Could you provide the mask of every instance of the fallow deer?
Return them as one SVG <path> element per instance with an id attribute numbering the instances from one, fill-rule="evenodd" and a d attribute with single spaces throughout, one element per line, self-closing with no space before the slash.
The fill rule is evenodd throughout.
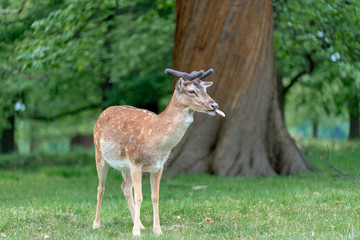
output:
<path id="1" fill-rule="evenodd" d="M 163 234 L 160 227 L 158 206 L 160 181 L 164 165 L 168 158 L 171 150 L 176 146 L 193 120 L 194 111 L 225 117 L 224 113 L 218 109 L 218 104 L 207 94 L 206 89 L 211 86 L 212 82 L 201 81 L 211 74 L 214 70 L 202 71 L 194 71 L 190 74 L 166 68 L 165 73 L 178 78 L 172 98 L 166 109 L 159 115 L 149 111 L 129 106 L 113 106 L 104 110 L 99 117 L 94 128 L 94 137 L 96 165 L 99 182 L 98 188 L 96 217 L 93 225 L 93 229 L 100 228 L 100 207 L 105 188 L 105 183 L 109 167 L 110 166 L 121 172 L 123 177 L 121 188 L 126 200 L 134 223 L 132 232 L 134 236 L 140 236 L 140 229 L 145 229 L 140 220 L 140 207 L 143 199 L 142 194 L 142 172 L 150 172 L 151 196 L 153 207 L 153 230 L 155 234 Z M 135 205 L 133 200 L 132 187 L 134 188 Z"/>

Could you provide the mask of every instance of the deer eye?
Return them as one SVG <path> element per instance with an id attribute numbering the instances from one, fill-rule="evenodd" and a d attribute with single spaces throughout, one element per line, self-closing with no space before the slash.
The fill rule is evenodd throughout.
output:
<path id="1" fill-rule="evenodd" d="M 189 90 L 188 93 L 191 94 L 195 94 L 195 91 L 191 90 Z"/>

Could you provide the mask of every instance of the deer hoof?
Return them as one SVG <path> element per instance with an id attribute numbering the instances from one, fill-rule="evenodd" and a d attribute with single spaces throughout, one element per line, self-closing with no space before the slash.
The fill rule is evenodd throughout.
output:
<path id="1" fill-rule="evenodd" d="M 141 236 L 140 229 L 140 227 L 134 227 L 132 232 L 133 234 L 133 236 Z"/>
<path id="2" fill-rule="evenodd" d="M 98 221 L 94 221 L 93 225 L 93 229 L 97 229 L 100 228 L 100 222 Z"/>
<path id="3" fill-rule="evenodd" d="M 162 235 L 163 234 L 160 228 L 161 227 L 157 228 L 154 228 L 153 230 L 154 234 L 158 235 Z"/>

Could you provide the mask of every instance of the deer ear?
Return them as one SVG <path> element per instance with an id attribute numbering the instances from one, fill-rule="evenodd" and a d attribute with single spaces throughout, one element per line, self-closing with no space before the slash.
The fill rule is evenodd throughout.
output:
<path id="1" fill-rule="evenodd" d="M 178 92 L 182 92 L 184 88 L 184 82 L 183 78 L 181 78 L 177 81 L 176 85 L 176 89 Z"/>
<path id="2" fill-rule="evenodd" d="M 213 85 L 213 82 L 208 82 L 202 81 L 201 84 L 201 86 L 205 88 L 205 89 Z"/>

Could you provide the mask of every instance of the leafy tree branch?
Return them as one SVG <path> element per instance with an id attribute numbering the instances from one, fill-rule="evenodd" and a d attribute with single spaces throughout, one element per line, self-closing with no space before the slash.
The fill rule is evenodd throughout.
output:
<path id="1" fill-rule="evenodd" d="M 19 14 L 23 11 L 26 1 L 27 0 L 23 0 L 19 9 L 0 9 L 0 14 Z"/>
<path id="2" fill-rule="evenodd" d="M 89 104 L 91 105 L 84 106 L 74 109 L 56 114 L 51 116 L 39 115 L 28 116 L 27 118 L 29 119 L 43 121 L 54 121 L 62 118 L 67 117 L 71 115 L 75 115 L 80 113 L 81 112 L 88 110 L 96 109 L 100 107 L 102 105 L 100 104 Z"/>
<path id="3" fill-rule="evenodd" d="M 296 74 L 292 79 L 291 79 L 289 84 L 283 88 L 283 94 L 286 94 L 289 90 L 302 76 L 306 74 L 310 74 L 314 71 L 315 63 L 313 59 L 312 58 L 312 52 L 310 53 L 305 54 L 305 56 L 309 63 L 309 66 L 305 69 Z"/>

